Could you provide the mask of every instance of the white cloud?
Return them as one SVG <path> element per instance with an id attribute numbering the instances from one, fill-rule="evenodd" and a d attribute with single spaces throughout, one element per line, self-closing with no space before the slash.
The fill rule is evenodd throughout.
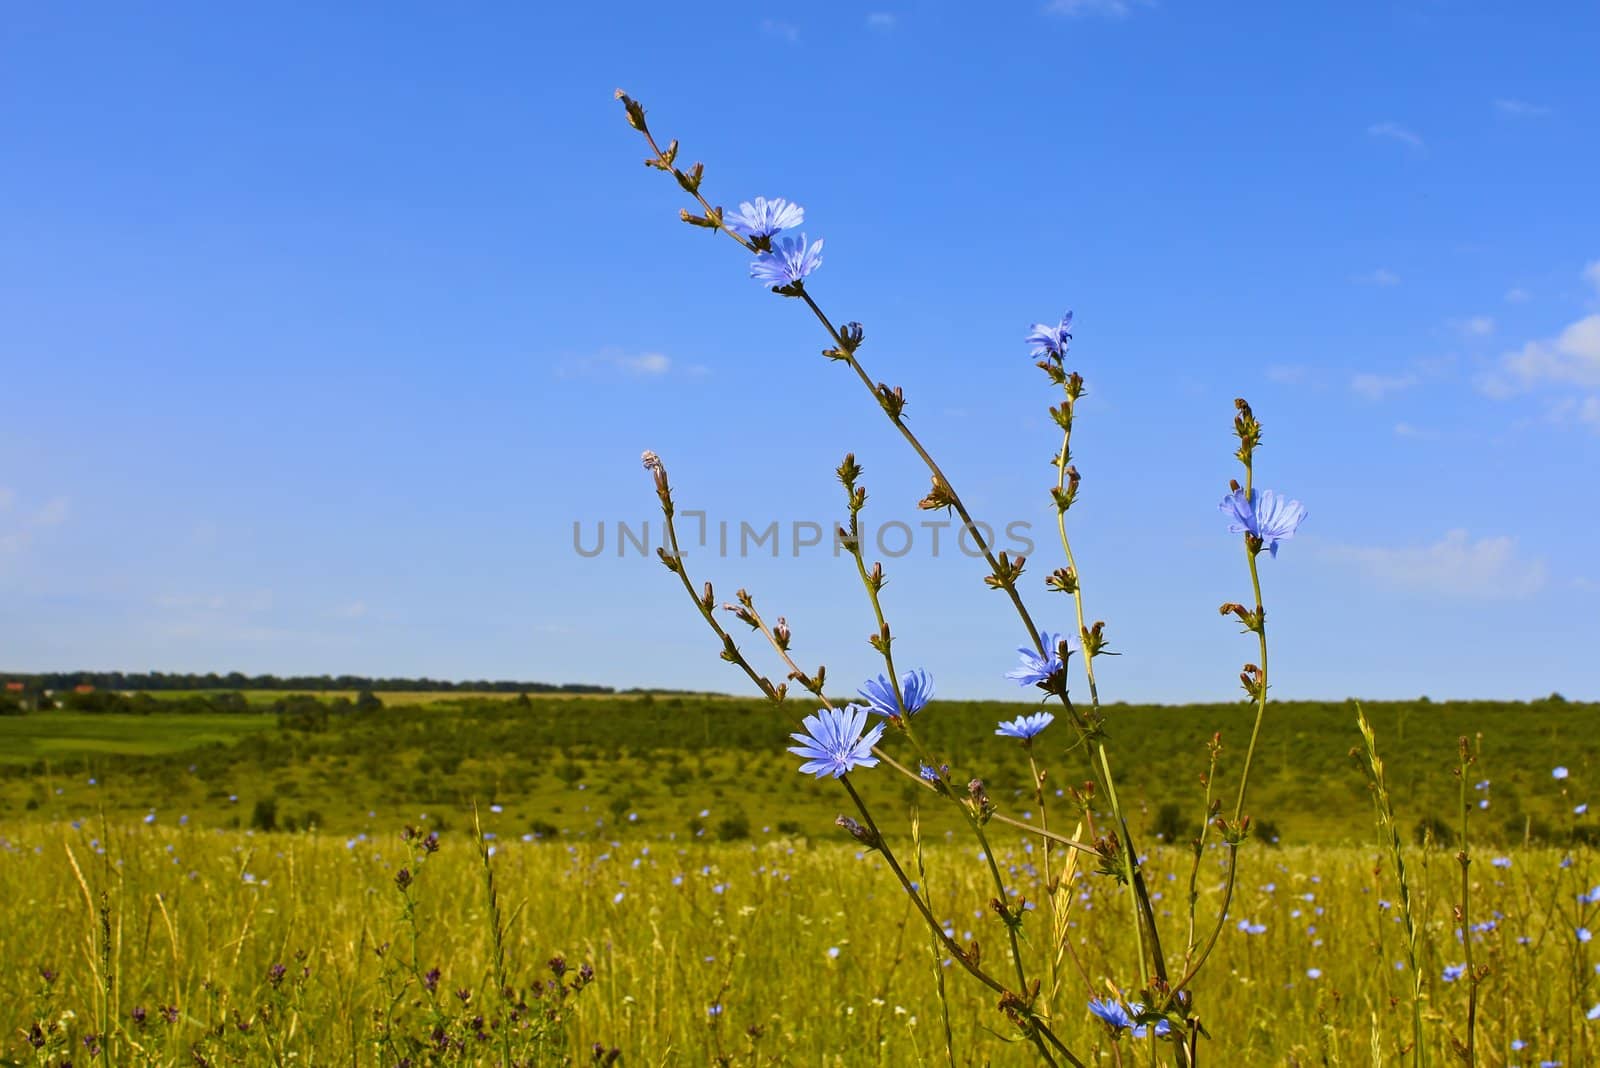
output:
<path id="1" fill-rule="evenodd" d="M 20 523 L 20 528 L 14 528 L 0 533 L 0 554 L 19 554 L 29 547 L 36 531 L 61 525 L 68 519 L 70 512 L 70 500 L 64 496 L 58 496 L 50 499 L 26 516 L 18 516 L 12 519 L 12 523 Z M 9 511 L 16 500 L 15 492 L 6 488 L 0 488 L 0 511 Z"/>
<path id="2" fill-rule="evenodd" d="M 1508 116 L 1519 117 L 1537 117 L 1547 115 L 1551 112 L 1549 108 L 1513 98 L 1502 98 L 1494 101 L 1494 107 L 1497 113 Z"/>
<path id="3" fill-rule="evenodd" d="M 47 501 L 35 515 L 33 519 L 33 525 L 43 527 L 60 525 L 67 519 L 70 511 L 70 503 L 67 498 L 58 496 Z"/>
<path id="4" fill-rule="evenodd" d="M 556 367 L 557 377 L 566 378 L 614 375 L 620 374 L 631 377 L 660 377 L 676 371 L 696 376 L 707 374 L 707 367 L 698 363 L 680 369 L 669 356 L 659 352 L 628 353 L 615 349 L 606 349 L 596 354 L 566 361 Z"/>
<path id="5" fill-rule="evenodd" d="M 1301 384 L 1307 380 L 1311 371 L 1306 365 L 1271 365 L 1266 368 L 1265 375 L 1271 381 L 1279 384 L 1290 385 Z"/>
<path id="6" fill-rule="evenodd" d="M 166 593 L 153 597 L 152 602 L 157 608 L 186 613 L 221 613 L 228 612 L 253 615 L 271 611 L 275 600 L 273 593 L 269 588 L 233 594 L 217 593 Z"/>
<path id="7" fill-rule="evenodd" d="M 1052 0 L 1046 7 L 1047 12 L 1070 17 L 1089 16 L 1121 18 L 1131 13 L 1133 5 L 1129 0 Z"/>
<path id="8" fill-rule="evenodd" d="M 1354 375 L 1349 386 L 1356 393 L 1371 401 L 1380 401 L 1388 395 L 1417 385 L 1421 381 L 1417 375 L 1410 373 L 1402 375 L 1383 375 L 1368 373 L 1362 373 Z"/>
<path id="9" fill-rule="evenodd" d="M 1566 326 L 1555 337 L 1528 341 L 1520 348 L 1503 354 L 1495 368 L 1479 376 L 1476 384 L 1485 395 L 1500 399 L 1545 386 L 1568 386 L 1584 390 L 1600 388 L 1600 314 L 1590 314 Z M 1600 410 L 1600 396 L 1592 395 L 1582 399 L 1569 397 L 1552 412 L 1552 421 L 1563 422 L 1573 415 L 1586 424 L 1595 422 L 1588 414 Z M 1582 278 L 1600 292 L 1600 259 L 1587 264 L 1581 272 Z"/>
<path id="10" fill-rule="evenodd" d="M 1388 287 L 1398 285 L 1401 280 L 1400 276 L 1391 270 L 1381 267 L 1369 273 L 1353 276 L 1352 280 L 1358 283 Z"/>
<path id="11" fill-rule="evenodd" d="M 894 29 L 897 24 L 897 18 L 894 14 L 886 12 L 871 12 L 866 17 L 866 23 L 868 27 L 876 30 L 885 31 Z"/>
<path id="12" fill-rule="evenodd" d="M 1492 317 L 1479 315 L 1462 320 L 1452 320 L 1451 325 L 1462 334 L 1469 337 L 1484 337 L 1493 333 L 1496 325 L 1495 321 Z"/>
<path id="13" fill-rule="evenodd" d="M 1416 427 L 1409 423 L 1403 421 L 1395 423 L 1394 432 L 1396 436 L 1406 438 L 1420 440 L 1433 440 L 1439 437 L 1436 431 Z"/>
<path id="14" fill-rule="evenodd" d="M 1472 540 L 1465 530 L 1450 530 L 1443 539 L 1430 545 L 1418 547 L 1329 546 L 1325 552 L 1330 558 L 1353 565 L 1371 580 L 1388 588 L 1447 596 L 1492 599 L 1518 599 L 1533 596 L 1547 584 L 1547 570 L 1543 559 L 1525 560 L 1518 556 L 1516 538 L 1505 536 Z"/>
<path id="15" fill-rule="evenodd" d="M 1393 121 L 1385 121 L 1370 125 L 1367 131 L 1369 135 L 1378 138 L 1398 141 L 1416 149 L 1425 148 L 1423 140 L 1420 136 L 1411 130 Z"/>
<path id="16" fill-rule="evenodd" d="M 1546 421 L 1557 426 L 1580 425 L 1600 434 L 1600 393 L 1583 397 L 1565 397 L 1552 404 L 1546 414 Z"/>
<path id="17" fill-rule="evenodd" d="M 1503 396 L 1545 383 L 1561 383 L 1587 387 L 1600 387 L 1600 314 L 1588 316 L 1568 326 L 1555 338 L 1528 342 L 1520 349 L 1502 356 L 1500 371 L 1483 384 L 1490 395 Z"/>
<path id="18" fill-rule="evenodd" d="M 366 616 L 369 610 L 368 606 L 364 601 L 356 600 L 340 606 L 335 610 L 335 614 L 342 618 L 354 620 Z"/>
<path id="19" fill-rule="evenodd" d="M 796 43 L 800 40 L 800 32 L 798 27 L 791 23 L 770 19 L 764 19 L 761 24 L 761 29 L 764 34 L 782 39 L 791 44 Z"/>
<path id="20" fill-rule="evenodd" d="M 1520 287 L 1513 287 L 1505 293 L 1504 299 L 1510 303 L 1525 303 L 1531 299 L 1531 293 Z"/>
<path id="21" fill-rule="evenodd" d="M 633 356 L 621 358 L 623 366 L 636 373 L 646 375 L 659 375 L 667 373 L 671 367 L 671 359 L 664 354 L 652 352 L 648 352 Z"/>

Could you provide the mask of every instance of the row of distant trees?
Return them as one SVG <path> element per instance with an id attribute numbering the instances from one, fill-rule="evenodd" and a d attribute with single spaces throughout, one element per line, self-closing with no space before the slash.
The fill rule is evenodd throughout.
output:
<path id="1" fill-rule="evenodd" d="M 292 676 L 196 673 L 72 671 L 60 672 L 0 674 L 0 680 L 22 684 L 13 691 L 33 694 L 69 692 L 85 686 L 98 690 L 150 692 L 181 690 L 242 691 L 260 690 L 315 691 L 542 693 L 614 693 L 613 687 L 588 684 L 477 680 L 457 681 L 422 678 L 378 678 L 350 675 Z"/>

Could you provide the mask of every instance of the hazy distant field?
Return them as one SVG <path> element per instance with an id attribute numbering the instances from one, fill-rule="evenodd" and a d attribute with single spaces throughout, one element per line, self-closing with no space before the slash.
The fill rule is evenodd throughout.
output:
<path id="1" fill-rule="evenodd" d="M 835 784 L 800 776 L 784 746 L 791 723 L 764 703 L 690 697 L 554 696 L 522 702 L 497 695 L 352 711 L 348 704 L 255 702 L 233 715 L 40 713 L 0 719 L 0 1051 L 24 1063 L 86 1063 L 210 1064 L 589 1063 L 592 1043 L 623 1050 L 623 1064 L 945 1064 L 931 944 L 876 856 L 859 851 L 831 822 L 847 806 Z M 1447 1043 L 1464 1033 L 1466 983 L 1444 978 L 1463 958 L 1451 910 L 1460 888 L 1452 852 L 1411 844 L 1418 823 L 1459 826 L 1460 785 L 1451 772 L 1462 733 L 1479 754 L 1470 785 L 1474 954 L 1489 970 L 1479 990 L 1480 1064 L 1594 1064 L 1600 981 L 1584 927 L 1600 927 L 1600 867 L 1587 788 L 1600 755 L 1597 705 L 1549 702 L 1370 704 L 1410 856 L 1433 1063 L 1452 1063 Z M 1285 845 L 1251 840 L 1229 921 L 1198 988 L 1212 1065 L 1406 1063 L 1409 981 L 1392 873 L 1380 852 L 1364 777 L 1348 751 L 1358 742 L 1352 705 L 1293 703 L 1271 707 L 1251 810 Z M 1229 777 L 1250 716 L 1242 706 L 1109 708 L 1111 745 L 1167 924 L 1181 934 L 1188 868 L 1182 851 L 1153 846 L 1162 826 L 1186 835 L 1198 819 L 1205 739 L 1222 728 Z M 977 940 L 1002 969 L 1008 952 L 972 840 L 931 796 L 878 771 L 853 774 L 903 859 L 913 856 L 904 816 L 920 802 L 933 904 L 960 941 Z M 1061 1034 L 1089 1064 L 1147 1064 L 1146 1044 L 1114 1043 L 1083 1006 L 1135 966 L 1119 921 L 1125 900 L 1105 877 L 1077 872 L 1073 886 L 1074 936 L 1052 1009 Z M 1020 748 L 993 737 L 994 723 L 1023 706 L 944 701 L 918 717 L 928 744 L 981 772 L 1004 812 L 1033 819 Z M 992 999 L 948 967 L 957 1064 L 1032 1064 L 1030 1051 L 1007 1044 Z M 995 851 L 1011 890 L 1042 901 L 1037 845 L 995 825 Z M 497 995 L 488 886 L 471 831 L 475 804 L 488 836 L 511 1002 Z M 1198 877 L 1202 923 L 1220 904 L 1220 854 L 1209 852 Z M 1077 757 L 1044 744 L 1053 784 L 1083 781 Z M 1045 929 L 1039 912 L 1025 920 L 1023 955 L 1038 976 Z M 441 835 L 431 857 L 399 835 L 406 823 Z M 557 995 L 548 961 L 559 952 L 570 965 Z M 586 990 L 569 990 L 584 962 L 596 973 Z"/>
<path id="2" fill-rule="evenodd" d="M 384 696 L 390 707 L 367 714 L 335 714 L 316 729 L 284 728 L 271 713 L 127 716 L 50 713 L 0 718 L 0 815 L 75 818 L 98 814 L 171 822 L 183 815 L 202 826 L 248 827 L 257 802 L 272 802 L 280 825 L 313 823 L 332 833 L 353 833 L 429 816 L 458 826 L 474 802 L 502 805 L 519 833 L 588 838 L 717 835 L 721 821 L 743 815 L 752 835 L 784 825 L 824 834 L 842 799 L 833 786 L 798 775 L 787 747 L 791 721 L 762 702 L 706 697 L 552 696 L 521 702 L 501 696 L 422 701 Z M 1411 702 L 1366 705 L 1385 751 L 1397 804 L 1410 821 L 1451 818 L 1457 804 L 1454 764 L 1457 736 L 1467 735 L 1479 752 L 1478 775 L 1493 782 L 1476 825 L 1499 840 L 1547 839 L 1572 825 L 1571 806 L 1548 773 L 1558 763 L 1580 771 L 1600 762 L 1600 706 L 1573 703 Z M 1285 844 L 1370 841 L 1370 805 L 1363 775 L 1347 753 L 1358 741 L 1353 704 L 1280 703 L 1272 705 L 1256 770 L 1252 812 L 1275 825 Z M 1206 740 L 1223 730 L 1225 780 L 1247 737 L 1251 711 L 1236 705 L 1174 707 L 1110 706 L 1107 731 L 1125 796 L 1149 822 L 1163 799 L 1182 803 L 1184 823 L 1197 821 Z M 928 743 L 957 757 L 963 774 L 981 773 L 1003 805 L 1016 804 L 1027 779 L 1021 750 L 993 735 L 995 722 L 1026 708 L 1017 704 L 940 702 L 921 721 Z M 1045 742 L 1039 751 L 1057 786 L 1083 781 L 1088 770 Z M 916 794 L 902 781 L 882 775 L 862 777 L 863 790 L 899 806 Z M 937 830 L 956 825 L 932 813 Z"/>

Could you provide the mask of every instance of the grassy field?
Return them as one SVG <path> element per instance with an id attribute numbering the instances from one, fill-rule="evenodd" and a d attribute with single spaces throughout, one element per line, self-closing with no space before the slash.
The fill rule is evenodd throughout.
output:
<path id="1" fill-rule="evenodd" d="M 469 835 L 447 833 L 437 854 L 423 855 L 392 831 L 354 843 L 324 835 L 268 836 L 122 825 L 103 828 L 32 823 L 0 826 L 0 899 L 10 903 L 0 934 L 0 1046 L 21 1063 L 34 1063 L 28 1034 L 38 1033 L 61 1063 L 98 1045 L 108 1064 L 499 1063 L 505 1040 L 516 1063 L 589 1063 L 593 1044 L 624 1050 L 624 1064 L 686 1064 L 907 1065 L 947 1063 L 938 980 L 945 980 L 957 1064 L 1033 1064 L 1031 1049 L 1011 1043 L 991 998 L 945 962 L 874 854 L 794 839 L 732 844 L 498 845 L 492 864 L 510 1000 L 500 996 L 484 867 Z M 1213 1065 L 1405 1063 L 1410 975 L 1392 887 L 1375 875 L 1377 851 L 1327 847 L 1250 851 L 1234 912 L 1255 934 L 1229 923 L 1196 993 Z M 1572 903 L 1600 877 L 1592 855 L 1566 865 L 1560 851 L 1526 850 L 1474 866 L 1475 914 L 1494 920 L 1473 934 L 1477 961 L 1489 969 L 1478 990 L 1481 1064 L 1593 1063 L 1600 1037 L 1584 1013 L 1596 1001 L 1595 956 L 1574 934 L 1596 909 Z M 1058 1032 L 1086 1064 L 1144 1064 L 1150 1043 L 1112 1037 L 1084 1006 L 1135 965 L 1120 928 L 1099 920 L 1125 903 L 1107 879 L 1079 874 L 1068 897 L 1071 949 L 1050 1002 Z M 1468 983 L 1442 977 L 1465 957 L 1453 933 L 1454 860 L 1438 853 L 1413 857 L 1428 1039 L 1436 1063 L 1449 1063 L 1448 1042 L 1464 1034 Z M 976 939 L 1007 968 L 1005 942 L 972 850 L 940 842 L 927 849 L 928 887 L 936 912 L 963 943 Z M 1180 915 L 1186 856 L 1159 850 L 1149 864 L 1165 913 Z M 1042 898 L 1033 855 L 1013 840 L 995 848 L 1014 890 Z M 1042 914 L 1025 922 L 1024 959 L 1051 991 Z M 1202 911 L 1215 908 L 1221 880 L 1216 856 L 1201 867 Z M 567 960 L 561 1000 L 549 988 L 553 956 Z M 595 978 L 573 994 L 583 964 Z"/>
<path id="2" fill-rule="evenodd" d="M 255 704 L 231 715 L 42 713 L 0 719 L 0 1043 L 7 1064 L 585 1064 L 617 1047 L 625 1064 L 1035 1064 L 989 993 L 938 952 L 878 853 L 859 848 L 832 823 L 850 805 L 836 784 L 797 775 L 781 710 L 728 698 L 626 696 L 505 698 L 396 703 L 363 713 L 319 703 Z M 1409 1064 L 1411 982 L 1420 974 L 1426 1047 L 1440 1065 L 1466 1031 L 1468 980 L 1446 978 L 1471 946 L 1478 966 L 1477 1064 L 1585 1065 L 1600 1057 L 1600 979 L 1585 931 L 1600 922 L 1600 863 L 1587 790 L 1600 755 L 1599 707 L 1556 700 L 1526 704 L 1409 702 L 1366 706 L 1387 759 L 1419 928 L 1417 970 L 1410 967 L 1394 870 L 1379 847 L 1350 704 L 1273 705 L 1250 806 L 1263 832 L 1247 843 L 1229 916 L 1195 991 L 1208 1064 Z M 990 846 L 1008 894 L 1032 901 L 1013 959 L 978 846 L 948 805 L 881 768 L 852 775 L 903 863 L 916 865 L 907 816 L 918 805 L 929 905 L 962 945 L 976 941 L 995 975 L 1040 978 L 1051 1025 L 1085 1064 L 1145 1065 L 1157 1044 L 1114 1034 L 1085 1009 L 1090 996 L 1138 998 L 1124 892 L 1085 861 L 1055 901 L 1067 934 L 1052 966 L 1051 905 L 1040 843 L 995 823 Z M 1110 707 L 1109 737 L 1176 971 L 1186 946 L 1189 854 L 1155 845 L 1159 829 L 1198 824 L 1206 740 L 1223 730 L 1222 782 L 1232 781 L 1250 713 L 1242 707 Z M 942 701 L 918 716 L 925 742 L 956 763 L 955 782 L 980 771 L 1004 814 L 1036 820 L 1022 749 L 992 732 L 1022 706 Z M 1460 827 L 1461 785 L 1452 773 L 1459 736 L 1470 741 L 1470 931 L 1452 917 L 1462 891 L 1453 849 L 1411 843 L 1418 822 Z M 1224 856 L 1213 840 L 1195 874 L 1197 930 L 1203 942 L 1222 903 Z M 1037 751 L 1058 790 L 1086 778 L 1079 757 L 1043 737 Z M 1053 827 L 1072 819 L 1066 799 L 1045 790 Z"/>
<path id="3" fill-rule="evenodd" d="M 526 701 L 473 698 L 393 705 L 368 715 L 333 715 L 319 729 L 285 729 L 272 713 L 131 716 L 52 713 L 0 718 L 0 816 L 155 818 L 165 823 L 183 816 L 203 827 L 248 828 L 257 803 L 271 803 L 279 826 L 314 824 L 330 833 L 361 833 L 423 818 L 458 827 L 473 803 L 502 805 L 507 826 L 521 833 L 577 839 L 735 834 L 721 822 L 742 817 L 751 833 L 825 829 L 840 807 L 837 789 L 795 773 L 796 761 L 784 751 L 793 725 L 783 713 L 756 701 L 702 697 L 549 697 Z M 1491 781 L 1479 833 L 1508 842 L 1557 838 L 1573 827 L 1572 804 L 1549 771 L 1560 763 L 1580 774 L 1600 764 L 1600 706 L 1555 701 L 1530 703 L 1372 703 L 1365 708 L 1384 745 L 1397 804 L 1410 820 L 1451 820 L 1457 801 L 1453 775 L 1457 737 L 1467 736 L 1478 753 L 1477 774 Z M 1274 826 L 1285 845 L 1369 841 L 1370 805 L 1363 772 L 1346 754 L 1359 740 L 1350 703 L 1275 703 L 1257 760 L 1251 812 Z M 1253 713 L 1237 704 L 1212 706 L 1109 706 L 1108 732 L 1118 775 L 1148 837 L 1165 801 L 1178 803 L 1185 826 L 1198 822 L 1207 742 L 1215 729 L 1223 731 L 1222 781 L 1233 775 Z M 1004 808 L 1026 809 L 1027 767 L 1020 748 L 993 735 L 995 722 L 1024 710 L 1014 704 L 939 702 L 920 717 L 922 733 L 936 751 L 949 754 L 959 781 L 978 773 Z M 1051 747 L 1047 734 L 1037 750 L 1057 789 L 1088 778 L 1080 756 Z M 865 779 L 862 789 L 902 807 L 917 791 L 895 777 Z M 957 826 L 940 813 L 931 813 L 935 831 Z"/>

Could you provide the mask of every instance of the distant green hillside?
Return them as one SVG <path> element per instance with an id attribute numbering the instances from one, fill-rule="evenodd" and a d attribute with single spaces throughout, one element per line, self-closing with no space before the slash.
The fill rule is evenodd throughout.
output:
<path id="1" fill-rule="evenodd" d="M 834 784 L 801 776 L 785 747 L 794 724 L 781 711 L 759 702 L 710 697 L 598 695 L 531 700 L 459 698 L 409 705 L 282 697 L 271 706 L 190 694 L 154 702 L 102 702 L 105 712 L 59 711 L 0 717 L 0 815 L 83 819 L 101 813 L 218 826 L 318 827 L 344 835 L 428 817 L 458 826 L 475 802 L 503 806 L 496 822 L 510 833 L 577 837 L 758 835 L 779 825 L 825 836 L 843 798 Z M 1561 839 L 1594 831 L 1593 816 L 1575 814 L 1600 763 L 1600 706 L 1552 699 L 1531 703 L 1414 701 L 1367 704 L 1406 825 L 1431 816 L 1455 822 L 1457 786 L 1452 773 L 1458 736 L 1467 736 L 1480 757 L 1467 792 L 1490 806 L 1475 813 L 1474 834 Z M 1371 838 L 1370 802 L 1350 749 L 1359 743 L 1353 704 L 1293 701 L 1270 706 L 1248 809 L 1275 826 L 1285 842 L 1362 841 Z M 1218 794 L 1231 799 L 1253 712 L 1239 705 L 1108 707 L 1109 752 L 1125 801 L 1140 807 L 1149 832 L 1162 802 L 1178 802 L 1182 824 L 1198 819 L 1207 740 L 1220 729 L 1225 747 Z M 994 736 L 995 723 L 1024 709 L 1015 703 L 936 702 L 916 719 L 923 738 L 949 760 L 960 782 L 977 775 L 1009 812 L 1030 811 L 1025 757 L 1016 742 Z M 919 797 L 935 832 L 948 826 L 930 797 L 882 767 L 856 776 L 866 794 L 897 812 Z M 1059 723 L 1042 734 L 1037 751 L 1055 788 L 1089 778 L 1084 754 L 1063 751 L 1070 735 Z M 912 760 L 903 740 L 890 736 L 888 748 Z M 792 701 L 787 711 L 797 720 L 810 706 Z M 1564 782 L 1550 774 L 1557 764 L 1571 769 Z"/>

